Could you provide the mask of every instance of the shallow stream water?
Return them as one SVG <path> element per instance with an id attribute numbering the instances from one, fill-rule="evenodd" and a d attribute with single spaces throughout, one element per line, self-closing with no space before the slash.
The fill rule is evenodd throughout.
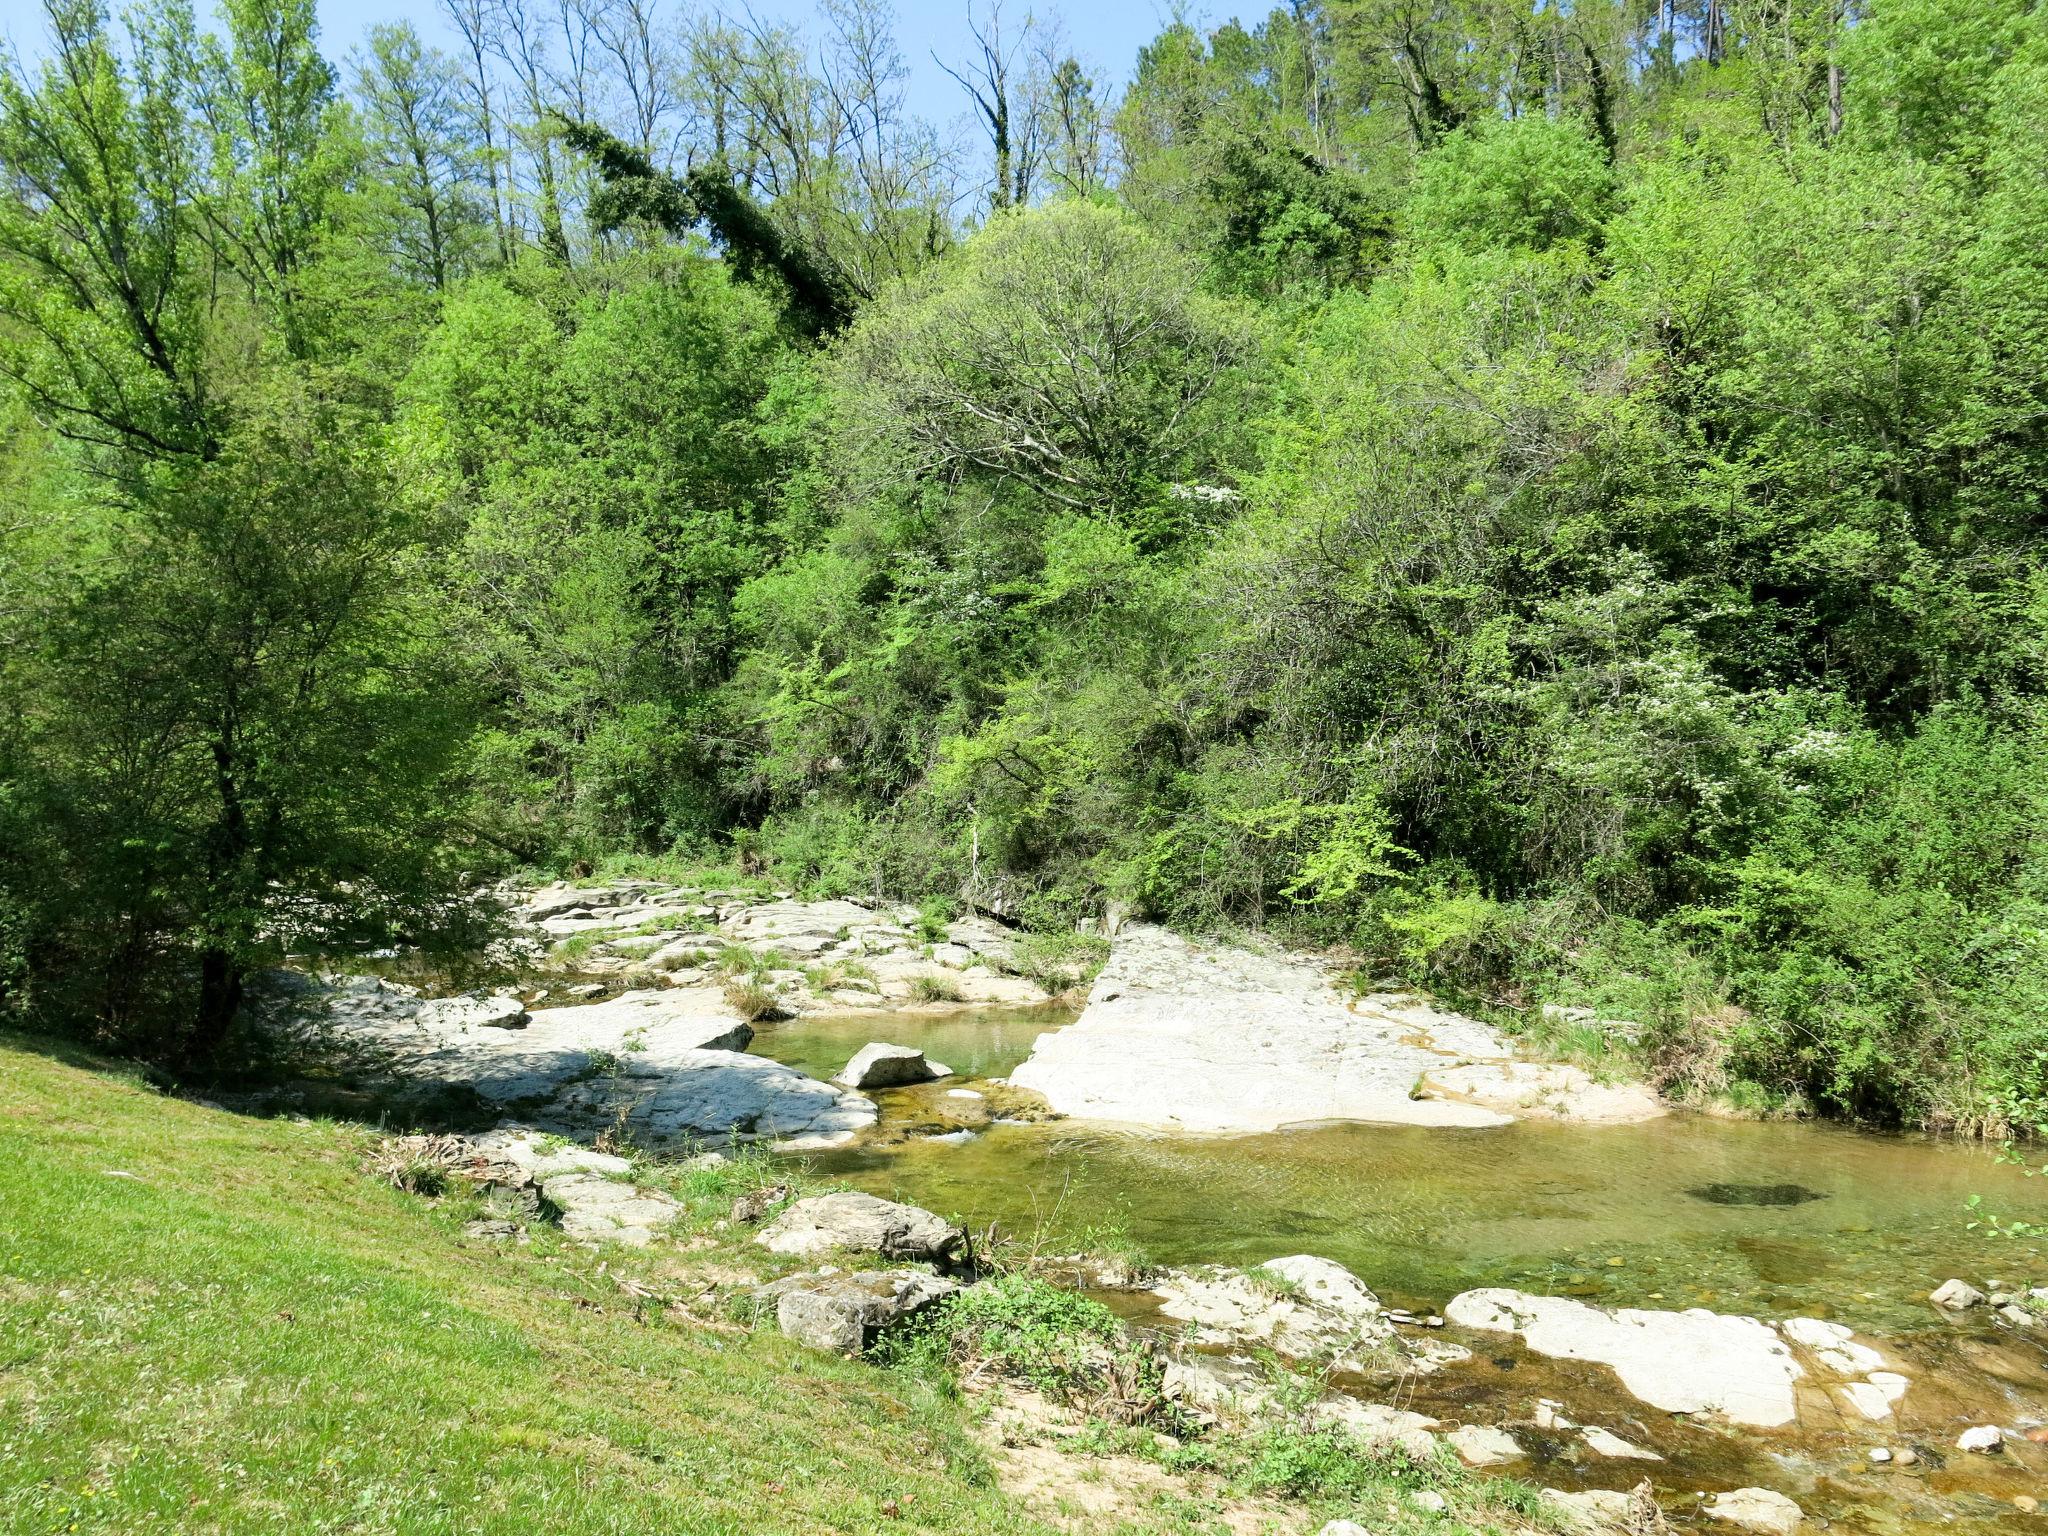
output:
<path id="1" fill-rule="evenodd" d="M 966 1142 L 910 1138 L 813 1156 L 819 1171 L 1014 1234 L 1124 1234 L 1156 1263 L 1248 1263 L 1309 1251 L 1347 1265 L 1392 1302 L 1428 1310 L 1473 1285 L 1500 1285 L 1615 1304 L 1829 1317 L 1884 1334 L 1928 1325 L 1927 1292 L 1951 1274 L 2019 1279 L 2048 1272 L 2040 1243 L 1995 1239 L 1969 1229 L 1971 1195 L 2007 1218 L 2048 1218 L 2048 1181 L 2029 1180 L 1986 1148 L 1805 1123 L 1754 1123 L 1678 1114 L 1635 1126 L 1577 1127 L 1535 1122 L 1472 1130 L 1343 1124 L 1224 1139 L 1167 1137 L 1067 1122 L 992 1125 Z M 1069 1016 L 1045 1009 L 918 1015 L 813 1017 L 761 1028 L 752 1050 L 826 1076 L 872 1038 L 918 1046 L 959 1074 L 944 1086 L 881 1094 L 885 1126 L 944 1117 L 944 1090 L 1008 1072 L 1028 1056 L 1033 1039 Z"/>
<path id="2" fill-rule="evenodd" d="M 1398 1401 L 1449 1422 L 1512 1423 L 1531 1459 L 1503 1469 L 1552 1487 L 1628 1487 L 1648 1472 L 1682 1525 L 1726 1530 L 1683 1503 L 1716 1490 L 1759 1484 L 1793 1494 L 1814 1523 L 1880 1535 L 2048 1528 L 2048 1516 L 2021 1515 L 2014 1496 L 2048 1497 L 2048 1447 L 2016 1441 L 2001 1458 L 1970 1457 L 1952 1448 L 1961 1426 L 1984 1421 L 2023 1426 L 2048 1416 L 2048 1351 L 2034 1338 L 1942 1316 L 1925 1299 L 1948 1276 L 2017 1283 L 2048 1279 L 2048 1244 L 1973 1231 L 1972 1195 L 2007 1220 L 2048 1221 L 2048 1181 L 2029 1179 L 1984 1147 L 1809 1123 L 1751 1123 L 1683 1113 L 1635 1126 L 1574 1127 L 1528 1121 L 1497 1129 L 1458 1130 L 1344 1124 L 1230 1138 L 1172 1138 L 1074 1122 L 992 1123 L 959 1140 L 957 1089 L 1008 1073 L 1069 1011 L 988 1009 L 961 1013 L 810 1017 L 762 1027 L 751 1049 L 824 1077 L 872 1039 L 917 1046 L 959 1074 L 940 1084 L 881 1093 L 880 1135 L 852 1148 L 810 1156 L 814 1171 L 984 1227 L 991 1222 L 1048 1250 L 1122 1237 L 1157 1264 L 1251 1264 L 1298 1251 L 1343 1262 L 1388 1302 L 1432 1312 L 1461 1290 L 1495 1284 L 1609 1305 L 1833 1318 L 1876 1340 L 1915 1384 L 1896 1422 L 1873 1426 L 1840 1413 L 1817 1387 L 1792 1430 L 1744 1432 L 1658 1413 L 1628 1399 L 1603 1367 L 1541 1358 L 1498 1336 L 1466 1336 L 1470 1363 L 1398 1384 Z M 1552 1398 L 1667 1458 L 1656 1464 L 1589 1458 L 1576 1435 L 1533 1432 L 1525 1420 L 1539 1398 Z M 1912 1469 L 1872 1466 L 1869 1449 L 1915 1447 Z"/>

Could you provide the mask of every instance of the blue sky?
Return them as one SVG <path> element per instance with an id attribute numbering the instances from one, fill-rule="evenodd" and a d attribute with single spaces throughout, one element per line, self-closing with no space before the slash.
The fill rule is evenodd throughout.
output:
<path id="1" fill-rule="evenodd" d="M 931 59 L 934 51 L 953 64 L 964 60 L 971 46 L 965 0 L 897 0 L 897 39 L 912 73 L 910 104 L 919 115 L 944 124 L 968 110 L 962 91 Z M 1132 71 L 1139 47 L 1160 31 L 1172 9 L 1171 0 L 1057 0 L 1034 8 L 1059 15 L 1071 49 L 1106 80 L 1121 84 Z M 448 43 L 437 0 L 319 0 L 326 50 L 331 58 L 345 55 L 373 24 L 408 19 L 443 47 Z M 1190 19 L 1210 27 L 1232 18 L 1263 18 L 1273 4 L 1212 0 L 1189 7 Z M 805 0 L 756 0 L 752 10 L 763 18 L 801 23 L 815 12 Z M 1032 8 L 1022 0 L 1013 0 L 1005 7 L 1013 21 Z M 0 0 L 2 9 L 29 0 Z M 30 27 L 12 26 L 17 37 Z M 198 9 L 204 14 L 208 0 L 199 0 Z"/>
<path id="2" fill-rule="evenodd" d="M 910 103 L 915 113 L 941 125 L 949 125 L 970 111 L 960 87 L 937 66 L 933 53 L 956 65 L 966 60 L 971 48 L 967 0 L 896 0 L 897 38 L 911 72 Z M 1031 8 L 1058 16 L 1071 49 L 1105 82 L 1121 85 L 1131 74 L 1139 47 L 1158 33 L 1173 8 L 1172 0 L 1051 0 L 1034 8 L 1025 0 L 1009 0 L 1006 7 L 1013 22 Z M 325 53 L 339 62 L 375 24 L 410 19 L 429 40 L 445 48 L 453 41 L 437 0 L 318 0 Z M 44 25 L 40 0 L 0 0 L 0 35 L 29 59 L 43 51 Z M 1211 28 L 1233 18 L 1251 22 L 1268 14 L 1276 0 L 1194 0 L 1185 10 L 1195 24 Z M 808 0 L 754 0 L 753 12 L 762 18 L 801 24 L 816 12 Z M 212 12 L 212 0 L 195 0 L 203 25 Z"/>

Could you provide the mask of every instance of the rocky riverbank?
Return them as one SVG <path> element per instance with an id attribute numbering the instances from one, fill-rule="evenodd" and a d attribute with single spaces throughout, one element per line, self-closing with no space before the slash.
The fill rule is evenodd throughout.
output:
<path id="1" fill-rule="evenodd" d="M 1439 1315 L 1389 1308 L 1360 1276 L 1313 1254 L 1282 1255 L 1257 1266 L 1150 1271 L 1073 1256 L 1042 1258 L 921 1208 L 852 1191 L 808 1192 L 764 1163 L 703 1155 L 686 1164 L 638 1163 L 522 1132 L 470 1139 L 442 1138 L 434 1161 L 478 1182 L 494 1212 L 472 1228 L 478 1241 L 517 1241 L 537 1222 L 592 1246 L 673 1251 L 700 1315 L 741 1315 L 817 1350 L 895 1358 L 929 1340 L 982 1398 L 998 1462 L 1027 1483 L 1071 1462 L 1091 1415 L 1120 1424 L 1121 1447 L 1253 1442 L 1281 1433 L 1397 1468 L 1463 1467 L 1466 1477 L 1533 1481 L 1552 1518 L 1580 1531 L 1737 1530 L 1784 1536 L 1818 1522 L 1874 1531 L 2025 1517 L 2048 1476 L 2036 1296 L 1999 1293 L 2024 1326 L 1961 1281 L 1942 1288 L 1933 1338 L 1869 1339 L 1825 1318 L 1756 1319 L 1704 1310 L 1603 1309 L 1573 1299 L 1488 1288 L 1448 1298 Z M 1114 1304 L 1083 1317 L 1041 1297 L 1077 1287 Z M 1397 1495 L 1408 1514 L 1444 1497 L 1426 1476 Z M 1292 1529 L 1284 1504 L 1263 1509 L 1270 1529 Z"/>

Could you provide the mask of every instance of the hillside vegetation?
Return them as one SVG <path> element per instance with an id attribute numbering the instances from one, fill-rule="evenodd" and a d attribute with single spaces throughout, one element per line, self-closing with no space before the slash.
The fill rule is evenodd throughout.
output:
<path id="1" fill-rule="evenodd" d="M 388 27 L 345 63 L 322 56 L 309 0 L 230 0 L 213 35 L 167 0 L 115 27 L 94 0 L 48 0 L 50 48 L 0 83 L 0 481 L 0 1007 L 177 1064 L 230 1055 L 244 980 L 288 950 L 411 939 L 470 944 L 458 891 L 480 876 L 729 856 L 791 888 L 973 904 L 1047 932 L 1129 909 L 1190 929 L 1267 927 L 1535 1024 L 1559 1004 L 1579 1050 L 1630 1049 L 1673 1095 L 1999 1133 L 2048 1120 L 2048 158 L 2048 18 L 2035 0 L 1404 5 L 1315 0 L 1248 27 L 1166 26 L 1118 95 L 1028 27 L 969 68 L 993 136 L 970 158 L 906 115 L 884 8 L 830 6 L 810 32 L 565 2 L 564 14 L 651 18 L 647 44 L 565 55 L 540 8 L 473 8 L 475 48 L 451 59 Z"/>

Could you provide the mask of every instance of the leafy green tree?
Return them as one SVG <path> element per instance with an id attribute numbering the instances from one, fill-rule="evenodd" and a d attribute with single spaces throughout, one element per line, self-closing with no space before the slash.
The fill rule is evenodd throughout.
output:
<path id="1" fill-rule="evenodd" d="M 30 801 L 53 829 L 55 869 L 72 899 L 43 908 L 42 961 L 57 970 L 54 986 L 132 1045 L 168 1059 L 210 1059 L 228 1042 L 251 972 L 285 952 L 382 932 L 428 930 L 451 874 L 435 857 L 447 800 L 444 777 L 464 723 L 417 578 L 416 529 L 395 507 L 376 424 L 291 374 L 278 374 L 236 401 L 235 424 L 212 461 L 154 486 L 122 520 L 119 544 L 47 612 L 30 702 L 20 713 Z"/>
<path id="2" fill-rule="evenodd" d="M 1083 202 L 995 218 L 957 261 L 864 318 L 839 359 L 846 409 L 841 441 L 867 483 L 979 474 L 1014 482 L 1064 507 L 1143 518 L 1175 477 L 1212 475 L 1226 463 L 1259 351 L 1258 333 L 1244 312 L 1200 294 L 1193 268 L 1120 212 Z"/>

